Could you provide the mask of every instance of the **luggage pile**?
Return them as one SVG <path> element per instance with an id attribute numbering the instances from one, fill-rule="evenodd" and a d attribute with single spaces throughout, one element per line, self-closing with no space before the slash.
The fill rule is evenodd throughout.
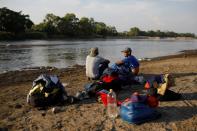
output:
<path id="1" fill-rule="evenodd" d="M 57 76 L 53 75 L 49 75 L 43 74 L 33 81 L 33 85 L 29 92 L 27 96 L 27 103 L 32 106 L 37 107 L 49 106 L 64 103 L 72 103 L 78 101 L 82 101 L 85 99 L 95 98 L 97 102 L 103 103 L 106 108 L 108 105 L 108 100 L 109 90 L 113 90 L 117 95 L 121 89 L 122 90 L 123 81 L 120 78 L 117 72 L 113 69 L 107 68 L 99 80 L 89 83 L 85 84 L 83 91 L 77 93 L 75 97 L 69 96 L 68 95 L 64 87 Z M 121 100 L 116 100 L 116 104 L 120 109 L 120 115 L 121 119 L 129 123 L 135 124 L 139 124 L 159 118 L 162 115 L 155 109 L 159 106 L 159 101 L 166 101 L 177 100 L 181 98 L 181 95 L 170 90 L 169 89 L 169 75 L 167 74 L 165 75 L 159 75 L 150 77 L 146 80 L 140 76 L 140 83 L 144 86 L 145 94 L 141 94 L 137 92 L 133 93 L 130 97 L 124 100 L 120 101 Z"/>

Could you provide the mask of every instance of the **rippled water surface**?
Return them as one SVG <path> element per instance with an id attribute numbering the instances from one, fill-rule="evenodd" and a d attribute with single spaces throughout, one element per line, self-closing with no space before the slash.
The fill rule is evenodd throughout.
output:
<path id="1" fill-rule="evenodd" d="M 47 40 L 30 40 L 24 41 L 4 42 L 0 42 L 0 73 L 9 70 L 15 70 L 25 68 L 43 66 L 54 66 L 60 68 L 62 68 L 76 64 L 85 65 L 85 59 L 87 55 L 90 48 L 97 46 L 99 49 L 100 55 L 108 59 L 113 63 L 117 60 L 122 58 L 122 55 L 120 51 L 126 47 L 131 47 L 134 55 L 138 58 L 151 58 L 155 57 L 160 56 L 175 54 L 182 50 L 197 49 L 197 40 L 141 40 L 119 39 L 108 39 L 104 40 L 55 40 L 51 41 Z"/>

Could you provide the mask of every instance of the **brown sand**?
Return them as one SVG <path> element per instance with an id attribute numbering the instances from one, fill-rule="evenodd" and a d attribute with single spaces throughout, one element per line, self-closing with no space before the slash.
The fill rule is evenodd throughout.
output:
<path id="1" fill-rule="evenodd" d="M 42 73 L 55 74 L 59 76 L 62 83 L 67 83 L 68 85 L 66 89 L 69 94 L 73 95 L 78 91 L 83 89 L 83 85 L 88 82 L 85 76 L 85 70 L 84 66 L 75 66 L 71 68 L 63 69 L 49 68 L 51 67 L 32 70 L 16 71 L 0 74 L 0 129 L 9 130 L 33 131 L 38 130 L 42 131 L 49 130 L 81 130 L 85 131 L 90 130 L 139 130 L 167 131 L 171 130 L 176 131 L 197 131 L 197 51 L 186 51 L 184 54 L 154 59 L 156 60 L 141 62 L 141 68 L 140 72 L 144 74 L 150 74 L 171 73 L 175 80 L 175 86 L 170 89 L 183 94 L 183 99 L 178 101 L 170 102 L 160 102 L 158 109 L 163 115 L 160 119 L 139 125 L 133 125 L 122 121 L 120 117 L 115 120 L 115 127 L 112 127 L 112 123 L 107 116 L 105 107 L 101 104 L 97 103 L 93 100 L 86 100 L 86 101 L 71 105 L 63 105 L 60 113 L 53 114 L 50 107 L 46 109 L 39 110 L 31 107 L 26 104 L 26 95 L 31 87 L 34 79 Z M 134 90 L 132 88 L 122 92 L 127 92 L 127 94 L 131 94 Z"/>

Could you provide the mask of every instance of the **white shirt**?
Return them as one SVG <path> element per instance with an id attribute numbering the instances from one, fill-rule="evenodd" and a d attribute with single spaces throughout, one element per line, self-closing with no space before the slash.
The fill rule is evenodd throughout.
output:
<path id="1" fill-rule="evenodd" d="M 86 76 L 91 78 L 95 78 L 99 76 L 99 66 L 103 61 L 104 63 L 105 59 L 101 57 L 98 56 L 92 57 L 88 55 L 86 58 Z"/>

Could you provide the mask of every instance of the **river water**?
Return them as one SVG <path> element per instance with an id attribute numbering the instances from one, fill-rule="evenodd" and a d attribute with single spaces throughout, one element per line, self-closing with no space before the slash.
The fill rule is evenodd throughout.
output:
<path id="1" fill-rule="evenodd" d="M 123 58 L 123 57 L 120 51 L 126 47 L 131 47 L 133 51 L 133 55 L 134 55 L 138 58 L 150 58 L 169 55 L 176 54 L 180 51 L 183 50 L 197 49 L 197 40 L 171 40 L 167 39 L 163 40 L 144 40 L 122 39 L 106 39 L 100 40 L 101 39 L 97 40 L 32 40 L 20 41 L 4 42 L 0 42 L 0 73 L 7 71 L 14 70 L 19 70 L 25 68 L 29 68 L 43 66 L 53 66 L 59 68 L 63 68 L 77 64 L 84 65 L 85 63 L 85 59 L 91 47 L 99 47 L 99 55 L 109 59 L 112 63 L 118 60 Z"/>

